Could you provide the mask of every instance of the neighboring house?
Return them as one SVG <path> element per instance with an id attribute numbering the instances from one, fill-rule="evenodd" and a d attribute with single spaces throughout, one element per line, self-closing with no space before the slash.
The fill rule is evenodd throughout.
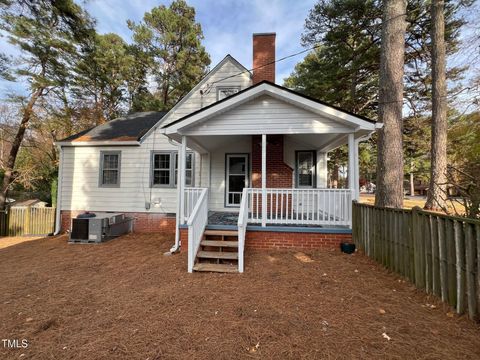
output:
<path id="1" fill-rule="evenodd" d="M 227 271 L 243 271 L 244 246 L 255 248 L 338 246 L 339 242 L 351 240 L 351 202 L 359 196 L 358 173 L 358 143 L 368 138 L 380 125 L 372 121 L 275 84 L 275 33 L 253 35 L 253 74 L 229 55 L 216 66 L 180 101 L 167 113 L 154 112 L 133 114 L 107 123 L 58 142 L 61 156 L 58 206 L 63 231 L 69 229 L 72 217 L 83 211 L 111 211 L 128 213 L 135 218 L 134 231 L 141 232 L 159 231 L 176 233 L 176 242 L 172 250 L 188 247 L 188 270 Z M 349 189 L 327 189 L 327 152 L 345 144 L 349 145 Z M 233 267 L 228 264 L 237 261 L 238 265 Z"/>
<path id="2" fill-rule="evenodd" d="M 45 208 L 48 204 L 47 202 L 39 200 L 40 199 L 29 199 L 31 200 L 18 201 L 13 203 L 10 207 L 14 208 L 25 207 Z"/>

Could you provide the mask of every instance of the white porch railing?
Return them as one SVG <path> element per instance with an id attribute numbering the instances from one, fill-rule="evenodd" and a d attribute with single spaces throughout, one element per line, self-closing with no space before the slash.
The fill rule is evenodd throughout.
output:
<path id="1" fill-rule="evenodd" d="M 351 226 L 352 196 L 352 189 L 298 189 L 266 188 L 266 224 L 273 224 L 319 225 L 337 226 Z M 262 223 L 262 188 L 247 188 L 248 205 L 248 223 Z"/>
<path id="2" fill-rule="evenodd" d="M 186 222 L 189 218 L 192 213 L 195 206 L 202 192 L 205 188 L 189 187 L 185 188 L 184 199 L 184 219 L 182 219 L 182 223 Z"/>
<path id="3" fill-rule="evenodd" d="M 239 273 L 243 273 L 244 269 L 244 252 L 246 232 L 247 227 L 249 210 L 248 205 L 249 204 L 248 199 L 248 189 L 244 187 L 243 191 L 240 206 L 238 220 L 238 269 Z"/>
<path id="4" fill-rule="evenodd" d="M 195 204 L 187 220 L 188 232 L 188 272 L 192 273 L 196 255 L 206 227 L 208 222 L 208 188 L 202 188 Z"/>

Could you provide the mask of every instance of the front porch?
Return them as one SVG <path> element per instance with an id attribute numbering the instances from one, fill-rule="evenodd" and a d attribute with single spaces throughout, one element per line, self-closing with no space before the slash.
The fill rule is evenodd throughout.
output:
<path id="1" fill-rule="evenodd" d="M 262 233 L 261 238 L 266 239 L 265 233 L 300 233 L 319 234 L 319 240 L 327 233 L 345 235 L 351 233 L 351 221 L 352 201 L 358 198 L 358 145 L 375 130 L 376 124 L 269 83 L 262 83 L 214 104 L 166 126 L 165 134 L 179 143 L 178 170 L 178 199 L 177 224 L 188 229 L 189 272 L 195 270 L 194 265 L 204 256 L 213 257 L 212 246 L 221 252 L 225 246 L 237 252 L 238 272 L 243 272 L 243 260 L 246 239 L 254 233 Z M 348 188 L 340 189 L 327 188 L 327 164 L 329 151 L 348 143 Z M 187 171 L 192 172 L 192 165 L 187 166 L 188 149 L 198 152 L 200 167 L 197 180 L 187 184 Z M 285 234 L 278 239 L 290 240 Z M 199 187 L 191 188 L 192 183 Z"/>

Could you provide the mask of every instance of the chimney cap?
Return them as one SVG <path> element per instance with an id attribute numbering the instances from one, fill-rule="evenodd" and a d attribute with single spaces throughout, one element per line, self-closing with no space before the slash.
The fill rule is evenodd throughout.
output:
<path id="1" fill-rule="evenodd" d="M 258 36 L 269 36 L 273 35 L 276 36 L 276 32 L 265 32 L 261 33 L 253 33 L 253 37 Z"/>

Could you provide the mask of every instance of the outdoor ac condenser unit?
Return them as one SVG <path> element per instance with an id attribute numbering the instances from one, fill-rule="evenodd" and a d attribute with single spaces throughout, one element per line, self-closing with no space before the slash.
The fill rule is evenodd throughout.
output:
<path id="1" fill-rule="evenodd" d="M 91 215 L 93 217 L 81 217 L 72 220 L 72 230 L 70 236 L 70 242 L 91 243 L 99 243 L 110 239 L 114 237 L 122 235 L 131 231 L 132 218 L 126 218 L 124 214 L 118 213 L 96 213 Z"/>

